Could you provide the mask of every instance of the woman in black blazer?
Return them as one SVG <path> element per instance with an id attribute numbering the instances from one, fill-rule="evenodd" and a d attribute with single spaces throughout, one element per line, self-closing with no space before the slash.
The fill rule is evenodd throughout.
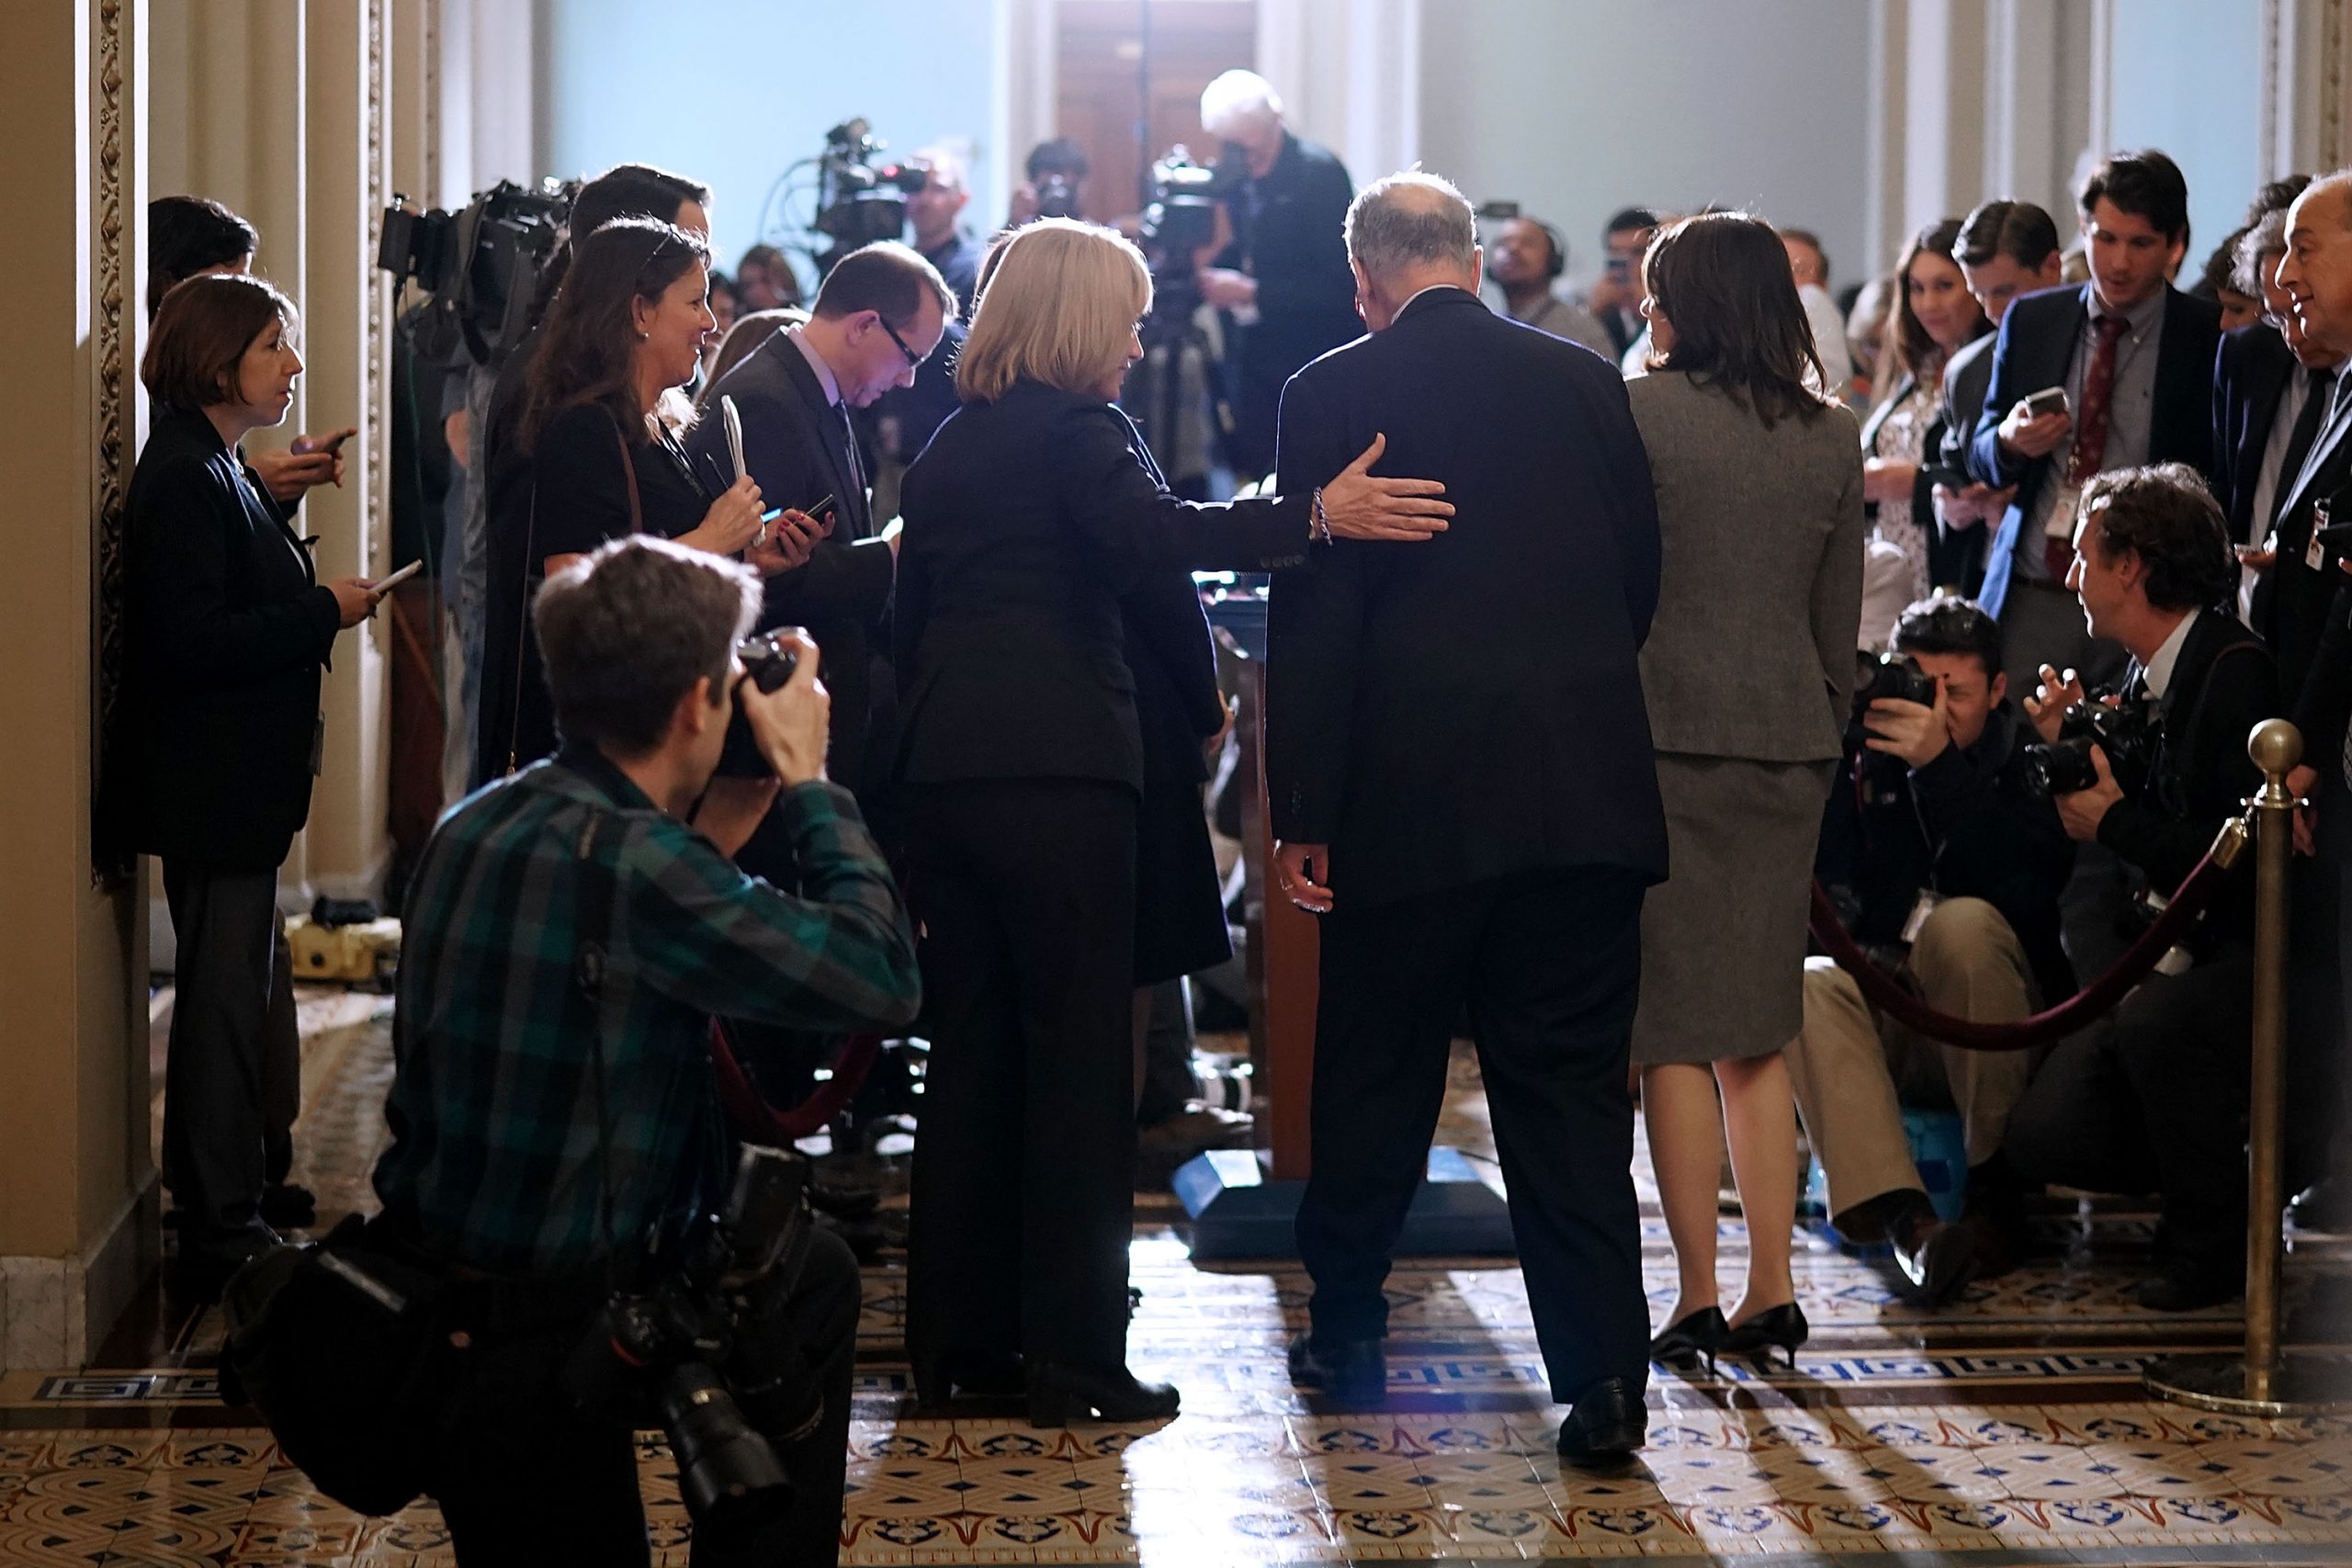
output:
<path id="1" fill-rule="evenodd" d="M 158 855 L 176 941 L 175 991 L 165 1088 L 164 1174 L 178 1214 L 180 1265 L 199 1292 L 277 1238 L 258 1214 L 271 1134 L 264 1106 L 296 1104 L 298 1066 L 264 1050 L 277 943 L 277 872 L 307 817 L 322 739 L 321 673 L 337 633 L 372 614 L 379 595 L 365 579 L 318 582 L 307 550 L 237 457 L 244 435 L 284 420 L 302 363 L 292 344 L 295 310 L 274 287 L 247 276 L 207 273 L 180 282 L 164 298 L 140 371 L 157 411 L 128 493 L 124 588 L 128 657 L 107 783 L 108 818 L 124 850 Z"/>
<path id="2" fill-rule="evenodd" d="M 698 233 L 660 221 L 632 218 L 612 220 L 580 241 L 533 354 L 517 440 L 529 459 L 532 497 L 521 537 L 492 540 L 477 777 L 494 778 L 554 752 L 557 741 L 552 708 L 529 623 L 529 607 L 544 578 L 611 539 L 643 531 L 747 561 L 770 576 L 805 562 L 815 525 L 798 513 L 786 513 L 774 528 L 763 525 L 761 494 L 751 479 L 694 463 L 665 414 L 664 395 L 692 380 L 716 323 L 707 302 L 709 247 Z"/>
<path id="3" fill-rule="evenodd" d="M 908 1345 L 923 1399 L 1025 1384 L 1032 1419 L 1050 1426 L 1089 1412 L 1125 1420 L 1174 1414 L 1176 1391 L 1134 1379 L 1124 1358 L 1134 1145 L 1130 1017 L 1135 972 L 1137 802 L 1146 770 L 1122 597 L 1154 576 L 1188 568 L 1263 570 L 1304 560 L 1316 537 L 1425 537 L 1449 511 L 1433 483 L 1367 477 L 1380 443 L 1320 492 L 1212 505 L 1181 502 L 1156 479 L 1135 427 L 1110 400 L 1141 351 L 1135 328 L 1149 307 L 1149 276 L 1138 252 L 1108 230 L 1052 219 L 1020 229 L 1003 244 L 956 370 L 961 406 L 906 475 L 895 619 L 900 725 L 898 773 L 909 788 L 909 884 L 921 920 L 932 1055 L 914 1173 L 908 1309 Z"/>

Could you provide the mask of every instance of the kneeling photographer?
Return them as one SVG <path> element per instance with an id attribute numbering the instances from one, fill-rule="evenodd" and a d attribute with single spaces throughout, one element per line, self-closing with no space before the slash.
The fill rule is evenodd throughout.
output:
<path id="1" fill-rule="evenodd" d="M 695 1562 L 831 1562 L 837 1551 L 858 1292 L 855 1265 L 838 1238 L 808 1227 L 792 1151 L 736 1147 L 722 1125 L 709 1023 L 715 1015 L 829 1032 L 905 1024 L 920 999 L 910 930 L 891 878 L 848 794 L 823 778 L 828 712 L 814 645 L 796 631 L 736 650 L 763 603 L 756 573 L 707 554 L 641 536 L 611 543 L 548 580 L 533 611 L 563 744 L 557 755 L 472 795 L 442 820 L 409 891 L 388 1118 L 394 1137 L 374 1177 L 386 1211 L 368 1236 L 429 1265 L 440 1356 L 418 1484 L 440 1500 L 460 1562 L 646 1563 L 633 1428 L 666 1427 L 695 1528 Z M 797 849 L 797 897 L 743 874 L 729 857 L 772 810 Z M 775 776 L 714 778 L 731 729 L 754 743 Z"/>
<path id="2" fill-rule="evenodd" d="M 2158 901 L 2173 895 L 2262 781 L 2246 753 L 2252 728 L 2278 712 L 2277 675 L 2269 651 L 2232 613 L 2237 571 L 2222 513 L 2203 483 L 2186 465 L 2168 464 L 2102 474 L 2086 485 L 2067 581 L 2082 604 L 2090 636 L 2116 639 L 2132 657 L 2120 694 L 2090 705 L 2078 683 L 2046 671 L 2040 699 L 2027 705 L 2045 742 L 2039 761 L 2070 838 L 2109 848 Z M 2064 1041 L 2046 1062 L 2012 1116 L 2006 1149 L 2027 1179 L 2103 1191 L 2160 1193 L 2157 1273 L 2139 1288 L 2142 1305 L 2179 1312 L 2227 1302 L 2243 1290 L 2247 1213 L 2245 1134 L 2250 1074 L 2253 901 L 2250 871 L 2240 869 L 2170 963 L 2127 997 L 2106 1029 Z"/>
<path id="3" fill-rule="evenodd" d="M 1859 942 L 1935 1010 L 1976 1021 L 2013 1021 L 2074 992 L 2073 974 L 2060 942 L 2059 902 L 2075 854 L 2051 799 L 2032 787 L 2029 723 L 2007 701 L 1998 625 L 1973 602 L 1949 597 L 1913 604 L 1895 625 L 1893 654 L 1858 685 L 1848 753 L 1825 819 L 1816 872 Z M 2019 1190 L 1999 1152 L 2011 1111 L 2027 1087 L 2028 1052 L 1973 1052 L 1938 1043 L 1878 1012 L 1851 976 L 1826 957 L 1807 960 L 1803 1031 L 1785 1054 L 1803 1122 L 1826 1177 L 1834 1225 L 1851 1242 L 1889 1242 L 1916 1299 L 1927 1306 L 1948 1303 L 1973 1276 L 1999 1272 L 2018 1244 Z M 1909 1151 L 1900 1109 L 1905 1098 L 1952 1105 L 1963 1120 L 1968 1165 L 1968 1220 L 1955 1225 L 1939 1220 Z"/>

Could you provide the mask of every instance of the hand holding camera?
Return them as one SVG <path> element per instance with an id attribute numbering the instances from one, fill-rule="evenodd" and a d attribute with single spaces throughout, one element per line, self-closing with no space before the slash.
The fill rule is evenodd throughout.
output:
<path id="1" fill-rule="evenodd" d="M 1914 770 L 1924 766 L 1941 754 L 1951 743 L 1950 718 L 1941 682 L 1936 682 L 1931 705 L 1899 696 L 1877 698 L 1871 703 L 1860 719 L 1867 735 L 1863 744 L 1870 750 L 1897 758 Z"/>
<path id="2" fill-rule="evenodd" d="M 747 642 L 742 654 L 746 674 L 737 684 L 736 698 L 756 753 L 786 787 L 823 778 L 830 718 L 830 695 L 818 678 L 820 651 L 804 628 L 787 627 Z"/>

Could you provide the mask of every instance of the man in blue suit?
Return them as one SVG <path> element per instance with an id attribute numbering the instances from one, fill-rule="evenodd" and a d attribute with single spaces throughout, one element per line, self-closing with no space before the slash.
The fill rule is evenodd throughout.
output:
<path id="1" fill-rule="evenodd" d="M 1979 604 L 2003 626 L 2005 666 L 2030 683 L 2041 668 L 2077 671 L 2092 686 L 2120 677 L 2125 660 L 2114 643 L 2092 638 L 2064 578 L 2080 487 L 2098 472 L 2167 461 L 2182 461 L 2210 479 L 2213 471 L 2211 389 L 2220 330 L 2218 306 L 2177 291 L 2167 280 L 2185 251 L 2188 222 L 2186 180 L 2166 154 L 2153 150 L 2111 154 L 2086 179 L 2077 202 L 2093 277 L 2085 285 L 2034 293 L 2017 299 L 2002 321 L 1991 380 L 1966 465 L 1987 486 L 2017 490 L 1987 546 Z M 2028 400 L 2053 389 L 2064 391 L 2064 405 L 2044 407 Z"/>
<path id="2" fill-rule="evenodd" d="M 1476 297 L 1482 273 L 1472 208 L 1443 180 L 1405 173 L 1368 186 L 1349 211 L 1347 232 L 1359 310 L 1373 334 L 1323 355 L 1293 377 L 1283 396 L 1277 474 L 1291 492 L 1328 482 L 1379 434 L 1396 471 L 1442 479 L 1457 509 L 1450 532 L 1411 553 L 1341 542 L 1277 579 L 1270 621 L 1268 777 L 1280 882 L 1295 903 L 1323 915 L 1312 1120 L 1314 1165 L 1297 1223 L 1301 1255 L 1315 1283 L 1311 1329 L 1292 1346 L 1293 1380 L 1352 1399 L 1377 1399 L 1385 1383 L 1385 1275 L 1441 1110 L 1452 1024 L 1466 1007 L 1490 1094 L 1513 1224 L 1553 1397 L 1575 1406 L 1558 1436 L 1561 1454 L 1577 1463 L 1622 1460 L 1643 1442 L 1647 1347 L 1634 1188 L 1627 1059 L 1637 984 L 1641 899 L 1666 871 L 1667 840 L 1636 657 L 1657 604 L 1661 555 L 1651 470 L 1616 367 L 1592 352 L 1492 314 Z"/>

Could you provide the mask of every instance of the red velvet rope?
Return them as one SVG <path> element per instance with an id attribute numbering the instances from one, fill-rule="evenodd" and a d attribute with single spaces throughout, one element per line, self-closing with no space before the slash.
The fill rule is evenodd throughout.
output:
<path id="1" fill-rule="evenodd" d="M 845 1045 L 829 1080 L 820 1086 L 808 1100 L 786 1111 L 777 1111 L 764 1100 L 743 1069 L 720 1022 L 713 1021 L 708 1048 L 716 1069 L 722 1110 L 733 1133 L 745 1141 L 784 1147 L 824 1127 L 847 1106 L 864 1084 L 878 1055 L 883 1037 L 878 1032 L 852 1035 Z"/>
<path id="2" fill-rule="evenodd" d="M 1813 885 L 1811 931 L 1824 951 L 1856 981 L 1869 1001 L 1915 1032 L 1964 1049 L 1987 1052 L 2025 1050 L 2075 1032 L 2107 1012 L 2148 975 L 2222 887 L 2228 869 L 2209 852 L 2182 885 L 2160 917 L 2108 971 L 2069 999 L 2023 1020 L 2000 1022 L 1968 1021 L 1939 1012 L 1870 961 L 1846 931 L 1819 883 Z"/>

